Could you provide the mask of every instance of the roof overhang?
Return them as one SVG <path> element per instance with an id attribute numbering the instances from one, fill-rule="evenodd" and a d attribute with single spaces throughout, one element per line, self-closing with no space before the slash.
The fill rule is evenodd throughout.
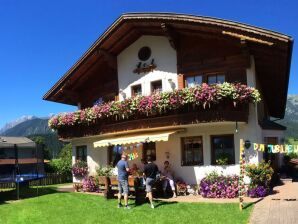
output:
<path id="1" fill-rule="evenodd" d="M 264 90 L 263 95 L 268 103 L 270 116 L 274 117 L 283 118 L 285 113 L 289 77 L 293 44 L 293 39 L 289 36 L 276 32 L 236 22 L 215 18 L 189 15 L 168 13 L 128 13 L 121 16 L 99 37 L 85 53 L 44 96 L 43 99 L 67 104 L 76 105 L 76 100 L 67 99 L 62 95 L 75 95 L 76 87 L 72 86 L 79 79 L 88 79 L 88 73 L 92 74 L 92 69 L 101 67 L 103 72 L 107 70 L 106 63 L 99 64 L 100 61 L 109 62 L 109 67 L 115 70 L 117 66 L 113 65 L 115 61 L 115 57 L 124 49 L 136 40 L 143 35 L 160 35 L 167 36 L 167 33 L 161 24 L 166 24 L 178 33 L 183 33 L 187 32 L 202 35 L 237 40 L 244 39 L 250 43 L 251 53 L 255 56 L 256 68 L 261 83 L 264 87 L 269 78 L 271 83 L 270 90 Z M 107 89 L 117 89 L 117 83 L 112 88 L 108 86 Z M 111 78 L 117 79 L 117 77 L 110 75 Z M 73 89 L 72 93 L 69 89 Z"/>

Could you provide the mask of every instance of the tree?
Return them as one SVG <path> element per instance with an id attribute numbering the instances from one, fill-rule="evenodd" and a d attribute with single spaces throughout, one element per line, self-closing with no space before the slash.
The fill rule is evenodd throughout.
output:
<path id="1" fill-rule="evenodd" d="M 35 136 L 30 136 L 29 138 L 37 144 L 42 146 L 43 148 L 43 155 L 44 159 L 48 159 L 47 160 L 51 159 L 50 151 L 47 147 L 45 143 L 46 143 L 46 140 L 44 136 L 40 136 L 39 135 Z"/>
<path id="2" fill-rule="evenodd" d="M 62 174 L 71 175 L 72 165 L 72 145 L 69 143 L 64 146 L 61 151 L 58 159 L 52 159 L 47 167 L 47 172 L 51 172 L 59 174 Z"/>

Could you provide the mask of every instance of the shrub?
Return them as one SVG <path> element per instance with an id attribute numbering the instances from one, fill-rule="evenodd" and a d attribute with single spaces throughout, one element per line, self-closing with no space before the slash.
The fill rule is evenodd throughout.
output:
<path id="1" fill-rule="evenodd" d="M 225 175 L 220 175 L 214 171 L 201 180 L 200 185 L 200 193 L 203 197 L 210 198 L 234 198 L 238 196 L 238 183 L 239 177 L 236 175 L 230 176 L 232 175 L 223 176 Z"/>
<path id="2" fill-rule="evenodd" d="M 47 166 L 46 171 L 50 173 L 62 174 L 67 175 L 71 175 L 71 163 L 69 163 L 69 161 L 64 160 L 60 158 L 58 159 L 54 159 L 50 161 L 50 162 Z"/>
<path id="3" fill-rule="evenodd" d="M 266 196 L 269 192 L 272 176 L 274 172 L 271 166 L 270 165 L 270 161 L 267 163 L 263 161 L 257 165 L 253 164 L 247 165 L 246 170 L 246 174 L 250 179 L 250 184 L 248 190 L 248 195 L 252 197 L 262 197 Z"/>
<path id="4" fill-rule="evenodd" d="M 72 167 L 72 172 L 75 177 L 85 177 L 88 173 L 88 167 L 86 162 L 82 161 L 79 161 L 75 163 Z"/>
<path id="5" fill-rule="evenodd" d="M 72 145 L 70 144 L 68 144 L 64 146 L 59 154 L 59 158 L 57 159 L 52 159 L 49 163 L 45 164 L 45 171 L 48 173 L 53 173 L 58 174 L 67 175 L 71 176 L 72 170 Z"/>
<path id="6" fill-rule="evenodd" d="M 97 192 L 98 190 L 98 184 L 97 186 L 96 181 L 94 177 L 92 176 L 90 176 L 85 178 L 84 177 L 82 185 L 84 193 L 85 192 Z"/>
<path id="7" fill-rule="evenodd" d="M 105 176 L 109 177 L 113 175 L 113 169 L 115 169 L 111 166 L 99 166 L 96 170 L 96 171 L 99 177 L 100 176 Z"/>

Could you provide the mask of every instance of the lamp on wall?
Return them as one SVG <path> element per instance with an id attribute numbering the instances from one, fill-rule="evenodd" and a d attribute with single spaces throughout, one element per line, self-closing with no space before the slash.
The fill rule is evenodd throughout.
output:
<path id="1" fill-rule="evenodd" d="M 235 133 L 238 133 L 238 122 L 236 120 L 235 129 Z"/>
<path id="2" fill-rule="evenodd" d="M 176 85 L 173 81 L 172 79 L 168 79 L 168 81 L 170 85 L 172 90 L 174 90 L 176 86 Z"/>
<path id="3" fill-rule="evenodd" d="M 244 145 L 246 149 L 249 149 L 251 145 L 251 141 L 249 140 L 245 140 L 245 141 Z"/>
<path id="4" fill-rule="evenodd" d="M 122 99 L 126 99 L 126 94 L 121 88 L 119 91 L 120 95 L 124 98 Z"/>
<path id="5" fill-rule="evenodd" d="M 170 157 L 170 152 L 166 151 L 168 152 L 165 152 L 166 159 L 169 159 Z"/>

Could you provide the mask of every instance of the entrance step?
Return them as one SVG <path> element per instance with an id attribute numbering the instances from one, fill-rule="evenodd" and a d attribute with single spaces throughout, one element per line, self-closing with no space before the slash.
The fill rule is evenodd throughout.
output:
<path id="1" fill-rule="evenodd" d="M 281 178 L 280 181 L 285 184 L 288 183 L 292 183 L 293 181 L 293 179 L 291 178 Z"/>

